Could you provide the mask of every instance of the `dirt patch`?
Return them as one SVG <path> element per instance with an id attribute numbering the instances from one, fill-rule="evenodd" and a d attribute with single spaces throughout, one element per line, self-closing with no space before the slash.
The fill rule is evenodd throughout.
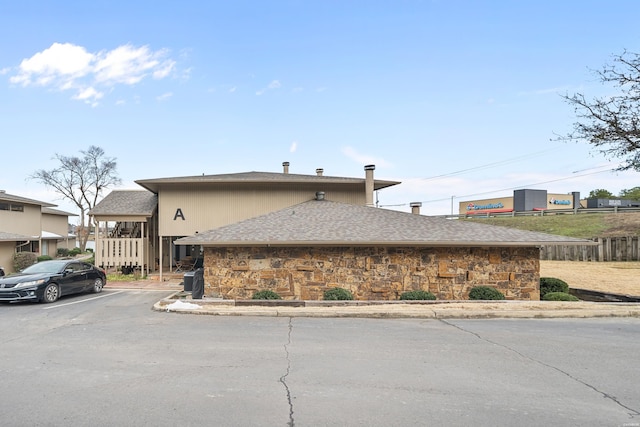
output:
<path id="1" fill-rule="evenodd" d="M 585 262 L 563 261 L 540 261 L 540 277 L 553 277 L 561 279 L 568 283 L 571 288 L 575 288 L 628 295 L 640 296 L 640 262 Z"/>
<path id="2" fill-rule="evenodd" d="M 600 237 L 620 237 L 635 236 L 639 234 L 640 230 L 640 213 L 636 212 L 631 213 L 617 214 L 605 214 L 604 221 L 608 228 L 604 231 Z"/>

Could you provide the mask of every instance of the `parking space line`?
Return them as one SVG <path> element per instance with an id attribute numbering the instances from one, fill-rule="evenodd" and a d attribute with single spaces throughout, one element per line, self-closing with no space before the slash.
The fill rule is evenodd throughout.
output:
<path id="1" fill-rule="evenodd" d="M 67 303 L 56 305 L 54 306 L 44 307 L 43 310 L 47 310 L 66 306 L 85 302 L 98 299 L 115 295 L 125 292 L 124 290 L 123 290 L 112 293 L 105 294 L 98 296 L 78 301 L 75 301 Z"/>

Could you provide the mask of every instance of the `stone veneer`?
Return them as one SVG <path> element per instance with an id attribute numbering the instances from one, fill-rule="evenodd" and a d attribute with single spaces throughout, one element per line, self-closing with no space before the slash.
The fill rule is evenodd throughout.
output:
<path id="1" fill-rule="evenodd" d="M 342 287 L 350 290 L 356 300 L 397 300 L 402 292 L 413 290 L 428 290 L 441 300 L 467 300 L 471 288 L 478 285 L 487 285 L 499 289 L 507 299 L 520 300 L 539 300 L 539 249 L 532 247 L 494 248 L 419 248 L 397 247 L 228 247 L 224 248 L 204 248 L 204 267 L 205 295 L 219 295 L 226 299 L 250 299 L 256 291 L 267 289 L 277 292 L 283 299 L 296 300 L 321 300 L 325 290 L 334 287 Z"/>

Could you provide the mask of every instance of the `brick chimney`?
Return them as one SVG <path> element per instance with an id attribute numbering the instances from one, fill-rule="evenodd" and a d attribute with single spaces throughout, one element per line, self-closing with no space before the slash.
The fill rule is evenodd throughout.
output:
<path id="1" fill-rule="evenodd" d="M 288 174 L 289 172 L 289 167 L 290 163 L 288 162 L 283 162 L 282 164 L 283 168 L 283 172 L 284 174 Z"/>
<path id="2" fill-rule="evenodd" d="M 364 167 L 365 173 L 365 202 L 366 206 L 374 207 L 374 175 L 375 165 L 367 165 Z"/>

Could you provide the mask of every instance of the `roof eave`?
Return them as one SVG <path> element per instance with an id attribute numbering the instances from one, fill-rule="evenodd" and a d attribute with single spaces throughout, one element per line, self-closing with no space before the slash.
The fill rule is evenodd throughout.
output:
<path id="1" fill-rule="evenodd" d="M 317 183 L 326 184 L 351 185 L 357 186 L 363 184 L 366 180 L 357 178 L 324 177 L 314 180 L 315 177 L 274 179 L 266 181 L 258 178 L 249 178 L 234 180 L 203 180 L 195 176 L 194 179 L 183 179 L 172 181 L 148 180 L 139 180 L 134 182 L 154 194 L 158 194 L 160 187 L 178 186 L 188 184 L 195 184 L 203 186 L 239 184 L 253 185 L 257 183 L 262 184 L 266 183 L 271 184 L 319 184 Z M 397 185 L 401 184 L 401 181 L 374 180 L 374 190 L 380 190 Z"/>
<path id="2" fill-rule="evenodd" d="M 486 242 L 474 241 L 360 241 L 345 241 L 341 240 L 331 241 L 238 241 L 203 241 L 186 237 L 175 241 L 175 245 L 198 245 L 206 247 L 250 247 L 254 246 L 263 247 L 284 247 L 301 246 L 305 247 L 314 246 L 339 246 L 343 247 L 350 246 L 368 247 L 373 246 L 402 247 L 531 247 L 554 246 L 595 246 L 598 242 L 584 241 L 586 242 L 564 241 L 533 241 L 513 242 L 491 241 Z"/>

